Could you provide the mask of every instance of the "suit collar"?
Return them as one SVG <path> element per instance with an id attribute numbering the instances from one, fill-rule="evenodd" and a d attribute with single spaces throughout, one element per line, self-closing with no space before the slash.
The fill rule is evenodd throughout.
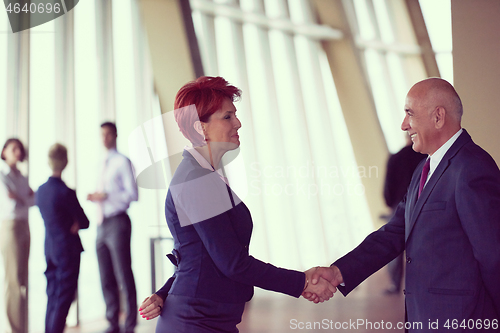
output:
<path id="1" fill-rule="evenodd" d="M 423 161 L 417 168 L 418 172 L 415 172 L 410 186 L 408 192 L 409 201 L 406 209 L 410 209 L 410 215 L 409 225 L 407 225 L 406 235 L 406 239 L 408 239 L 419 215 L 424 205 L 433 189 L 460 149 L 467 143 L 472 141 L 471 137 L 464 128 L 462 133 L 445 154 L 434 172 L 431 176 L 418 199 L 417 200 L 418 192 L 418 187 L 420 179 L 420 175 L 423 168 Z"/>

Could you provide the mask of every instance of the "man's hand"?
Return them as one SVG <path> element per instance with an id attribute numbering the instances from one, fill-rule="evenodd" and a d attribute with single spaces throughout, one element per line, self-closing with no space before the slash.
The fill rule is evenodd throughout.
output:
<path id="1" fill-rule="evenodd" d="M 320 283 L 322 279 L 328 281 L 332 286 L 336 287 L 342 283 L 343 283 L 343 279 L 340 270 L 334 265 L 328 267 L 321 267 L 313 268 L 307 272 L 311 271 L 310 283 L 313 285 Z M 310 290 L 305 290 L 302 295 L 305 298 L 315 303 L 321 302 L 321 295 L 316 295 L 318 294 L 308 291 Z"/>
<path id="2" fill-rule="evenodd" d="M 139 314 L 144 318 L 148 320 L 158 317 L 161 313 L 164 302 L 162 298 L 155 294 L 153 294 L 145 299 L 139 308 Z"/>
<path id="3" fill-rule="evenodd" d="M 337 289 L 335 285 L 333 285 L 327 280 L 320 277 L 316 284 L 311 283 L 313 277 L 313 273 L 319 268 L 312 268 L 305 272 L 306 276 L 306 285 L 302 295 L 305 298 L 316 303 L 323 302 L 328 300 L 333 296 Z"/>
<path id="4" fill-rule="evenodd" d="M 18 200 L 18 199 L 17 195 L 13 192 L 9 190 L 8 192 L 8 196 L 9 198 L 14 200 Z"/>
<path id="5" fill-rule="evenodd" d="M 87 200 L 94 202 L 101 202 L 107 199 L 107 195 L 106 193 L 96 192 L 95 193 L 89 194 L 87 196 Z"/>

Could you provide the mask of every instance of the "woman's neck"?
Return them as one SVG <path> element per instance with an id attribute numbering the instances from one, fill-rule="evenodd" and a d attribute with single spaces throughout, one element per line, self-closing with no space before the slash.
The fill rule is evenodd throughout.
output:
<path id="1" fill-rule="evenodd" d="M 14 171 L 18 171 L 17 164 L 17 162 L 7 162 L 7 164 L 10 168 L 10 169 Z"/>
<path id="2" fill-rule="evenodd" d="M 207 143 L 207 145 L 200 147 L 195 147 L 195 148 L 211 165 L 216 171 L 219 167 L 222 157 L 225 153 L 226 152 L 218 149 L 214 149 L 213 145 L 210 145 L 210 143 Z"/>

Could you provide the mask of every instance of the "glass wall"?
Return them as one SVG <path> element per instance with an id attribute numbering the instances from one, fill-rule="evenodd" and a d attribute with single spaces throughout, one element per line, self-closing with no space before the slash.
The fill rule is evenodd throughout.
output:
<path id="1" fill-rule="evenodd" d="M 29 167 L 26 171 L 29 175 L 30 185 L 35 191 L 51 175 L 47 160 L 48 148 L 57 141 L 66 145 L 69 153 L 69 164 L 62 177 L 69 187 L 75 188 L 80 202 L 90 220 L 90 228 L 79 232 L 85 250 L 82 255 L 79 283 L 79 316 L 82 323 L 104 318 L 105 307 L 102 295 L 95 250 L 96 227 L 96 210 L 93 203 L 86 201 L 87 194 L 96 191 L 98 175 L 104 153 L 100 137 L 100 124 L 106 120 L 116 121 L 118 128 L 118 150 L 128 156 L 128 137 L 132 131 L 161 110 L 152 108 L 154 96 L 151 73 L 147 61 L 148 53 L 137 2 L 130 0 L 109 2 L 80 1 L 73 11 L 59 18 L 16 35 L 11 32 L 5 11 L 0 11 L 0 135 L 2 145 L 8 133 L 29 138 L 25 143 L 29 150 Z M 133 224 L 132 249 L 132 260 L 139 300 L 151 294 L 151 275 L 149 238 L 158 236 L 158 225 L 164 224 L 162 203 L 165 195 L 164 191 L 140 189 L 139 202 L 132 203 L 129 213 Z M 30 209 L 31 244 L 29 286 L 30 331 L 44 331 L 46 297 L 45 288 L 44 225 L 37 206 Z M 29 59 L 29 84 L 26 89 L 7 81 L 7 70 L 18 71 L 14 77 L 21 77 L 21 70 L 8 62 L 8 53 L 15 44 L 9 44 L 9 39 L 17 38 L 21 34 L 29 34 L 29 46 L 20 50 L 21 54 Z M 7 109 L 7 98 L 19 95 L 26 94 L 30 112 L 27 119 L 19 118 L 20 110 L 15 102 Z M 72 307 L 68 320 L 69 325 L 76 324 L 76 308 Z M 102 63 L 103 58 L 96 56 L 99 50 L 106 50 L 110 63 Z M 29 129 L 27 134 L 19 132 L 18 121 L 25 121 Z M 103 3 L 110 4 L 109 11 L 102 24 L 103 13 L 100 7 Z M 0 310 L 3 314 L 3 293 L 0 293 Z M 104 96 L 102 86 L 108 89 Z M 4 325 L 1 318 L 0 329 Z"/>
<path id="2" fill-rule="evenodd" d="M 431 0 L 419 0 L 427 29 L 436 58 L 440 73 L 442 78 L 453 84 L 453 71 L 452 40 L 451 7 L 451 0 L 445 0 L 433 1 Z"/>
<path id="3" fill-rule="evenodd" d="M 233 174 L 233 179 L 247 179 L 247 186 L 244 190 L 244 200 L 251 209 L 254 222 L 251 253 L 259 258 L 287 268 L 305 269 L 315 263 L 326 262 L 352 248 L 373 228 L 352 149 L 330 70 L 320 40 L 339 39 L 342 33 L 329 27 L 316 24 L 309 1 L 301 0 L 260 1 L 256 0 L 224 1 L 191 0 L 193 19 L 206 75 L 220 75 L 243 90 L 242 100 L 237 104 L 238 116 L 242 122 L 240 155 L 242 168 Z M 341 236 L 336 232 L 346 224 L 350 225 Z"/>

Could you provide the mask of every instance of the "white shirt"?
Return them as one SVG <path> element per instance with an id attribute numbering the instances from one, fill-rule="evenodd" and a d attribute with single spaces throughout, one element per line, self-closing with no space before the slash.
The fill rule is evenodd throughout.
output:
<path id="1" fill-rule="evenodd" d="M 138 200 L 138 188 L 133 173 L 132 165 L 129 159 L 120 153 L 115 149 L 109 149 L 103 164 L 103 170 L 99 186 L 98 191 L 106 193 L 107 197 L 104 201 L 100 202 L 104 218 L 112 217 L 126 211 L 129 207 L 131 202 Z"/>
<path id="2" fill-rule="evenodd" d="M 20 171 L 13 171 L 6 163 L 2 161 L 0 167 L 0 220 L 12 220 L 16 219 L 23 220 L 27 220 L 28 216 L 29 208 L 35 204 L 35 198 L 29 186 L 28 179 L 22 175 Z M 20 200 L 11 199 L 8 195 L 9 191 L 14 193 Z"/>
<path id="3" fill-rule="evenodd" d="M 463 131 L 463 129 L 461 129 L 454 135 L 433 154 L 428 157 L 429 159 L 430 157 L 430 168 L 426 182 L 427 183 L 433 173 L 436 169 L 439 164 L 446 153 L 453 144 L 456 141 Z"/>

